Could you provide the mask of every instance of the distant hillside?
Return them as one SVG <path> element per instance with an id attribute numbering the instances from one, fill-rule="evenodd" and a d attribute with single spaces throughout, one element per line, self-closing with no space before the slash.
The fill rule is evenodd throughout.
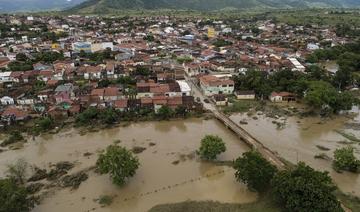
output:
<path id="1" fill-rule="evenodd" d="M 23 11 L 26 12 L 33 11 L 54 10 L 62 10 L 68 8 L 70 8 L 83 2 L 85 0 L 0 0 L 0 12 L 3 13 Z"/>
<path id="2" fill-rule="evenodd" d="M 69 11 L 76 12 L 97 12 L 110 10 L 126 10 L 149 9 L 186 9 L 207 11 L 216 10 L 229 9 L 227 8 L 242 9 L 265 8 L 301 8 L 324 7 L 360 7 L 360 0 L 88 0 L 74 7 Z"/>

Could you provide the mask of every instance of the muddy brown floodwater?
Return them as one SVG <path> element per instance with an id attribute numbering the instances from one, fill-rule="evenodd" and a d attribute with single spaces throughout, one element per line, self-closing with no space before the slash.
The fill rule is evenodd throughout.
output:
<path id="1" fill-rule="evenodd" d="M 55 163 L 61 161 L 77 161 L 73 172 L 93 166 L 97 158 L 97 152 L 104 149 L 115 140 L 120 139 L 120 144 L 130 149 L 135 146 L 146 147 L 146 150 L 138 155 L 141 165 L 136 174 L 124 187 L 118 187 L 113 184 L 107 175 L 101 175 L 91 172 L 88 180 L 82 183 L 77 190 L 62 189 L 49 194 L 33 211 L 40 212 L 86 211 L 90 210 L 101 211 L 145 211 L 158 204 L 178 202 L 189 200 L 211 200 L 223 202 L 230 202 L 243 203 L 256 201 L 258 195 L 247 190 L 246 186 L 235 181 L 233 169 L 225 166 L 217 166 L 197 160 L 193 153 L 199 146 L 201 138 L 207 134 L 215 134 L 223 138 L 226 143 L 227 151 L 218 158 L 222 160 L 233 160 L 249 149 L 232 133 L 216 120 L 189 119 L 184 121 L 151 122 L 132 124 L 125 127 L 118 127 L 80 135 L 78 129 L 70 129 L 55 135 L 47 135 L 26 143 L 24 149 L 0 153 L 0 170 L 5 170 L 5 166 L 19 158 L 24 158 L 31 164 L 35 164 L 41 168 L 47 168 L 49 163 Z M 102 208 L 95 200 L 102 195 L 115 196 L 112 205 Z M 85 158 L 83 154 L 87 153 L 95 153 Z M 180 161 L 176 166 L 173 161 Z"/>
<path id="2" fill-rule="evenodd" d="M 257 115 L 258 121 L 244 114 L 233 114 L 230 118 L 238 124 L 241 120 L 246 120 L 247 125 L 240 125 L 265 145 L 274 151 L 278 152 L 280 156 L 293 163 L 298 161 L 302 161 L 319 170 L 328 171 L 335 182 L 342 191 L 355 194 L 360 197 L 360 175 L 346 172 L 340 174 L 334 171 L 331 166 L 332 162 L 320 159 L 315 159 L 314 156 L 320 153 L 324 153 L 333 159 L 333 150 L 346 146 L 340 142 L 346 140 L 343 136 L 339 135 L 335 130 L 342 130 L 348 133 L 352 133 L 358 138 L 360 138 L 360 134 L 359 130 L 346 129 L 344 123 L 360 123 L 359 115 L 352 119 L 346 118 L 343 116 L 339 116 L 333 119 L 324 121 L 319 118 L 306 118 L 302 119 L 294 117 L 288 117 L 284 129 L 278 129 L 276 124 L 272 123 L 275 119 L 266 117 L 265 115 Z M 351 145 L 356 149 L 355 153 L 356 157 L 360 159 L 359 148 L 359 144 L 356 143 Z M 318 148 L 317 145 L 331 149 L 328 151 L 323 151 Z M 355 109 L 352 111 L 358 114 L 359 110 Z"/>

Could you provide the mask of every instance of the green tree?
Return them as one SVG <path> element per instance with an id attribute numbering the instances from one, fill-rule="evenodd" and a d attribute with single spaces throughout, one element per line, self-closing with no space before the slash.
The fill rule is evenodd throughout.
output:
<path id="1" fill-rule="evenodd" d="M 46 131 L 54 128 L 55 124 L 53 119 L 49 117 L 43 117 L 45 118 L 41 118 L 36 121 L 37 129 L 40 131 Z"/>
<path id="2" fill-rule="evenodd" d="M 174 112 L 170 107 L 166 106 L 162 106 L 157 112 L 158 117 L 163 120 L 167 120 L 171 118 L 172 116 L 173 118 Z"/>
<path id="3" fill-rule="evenodd" d="M 120 147 L 115 145 L 111 145 L 107 147 L 106 152 L 102 153 L 99 157 L 97 161 L 97 166 L 99 169 L 100 173 L 105 174 L 109 173 L 112 179 L 115 184 L 121 186 L 125 184 L 127 179 L 135 175 L 136 171 L 140 165 L 137 157 L 136 157 L 129 151 L 123 147 Z"/>
<path id="4" fill-rule="evenodd" d="M 320 109 L 321 110 L 325 108 L 330 108 L 333 112 L 337 112 L 341 110 L 349 110 L 357 102 L 355 98 L 350 93 L 346 92 L 340 93 L 330 84 L 326 82 L 322 81 L 311 81 L 309 85 L 305 98 L 304 98 L 306 103 L 316 109 Z"/>
<path id="5" fill-rule="evenodd" d="M 0 211 L 3 212 L 25 212 L 30 211 L 33 206 L 34 205 L 32 200 L 28 198 L 27 197 L 28 194 L 26 190 L 23 186 L 16 184 L 16 182 L 12 179 L 0 179 Z"/>
<path id="6" fill-rule="evenodd" d="M 27 56 L 23 53 L 18 53 L 16 56 L 16 60 L 19 61 L 20 61 L 24 62 L 28 60 Z"/>
<path id="7" fill-rule="evenodd" d="M 276 167 L 271 164 L 265 159 L 261 155 L 258 151 L 250 151 L 246 152 L 234 162 L 234 168 L 236 171 L 235 175 L 237 180 L 242 182 L 248 185 L 249 189 L 254 190 L 261 192 L 266 191 L 270 186 L 270 182 L 277 170 Z"/>
<path id="8" fill-rule="evenodd" d="M 111 81 L 107 79 L 105 79 L 98 82 L 98 87 L 100 88 L 104 88 L 108 87 L 111 83 Z"/>
<path id="9" fill-rule="evenodd" d="M 20 184 L 24 184 L 25 182 L 26 175 L 28 166 L 28 164 L 24 159 L 20 159 L 15 162 L 17 163 L 7 165 L 7 177 L 11 178 L 12 179 L 16 182 Z"/>
<path id="10" fill-rule="evenodd" d="M 223 39 L 219 39 L 214 42 L 213 43 L 214 46 L 216 47 L 220 47 L 232 45 L 232 43 L 233 42 L 229 41 Z"/>
<path id="11" fill-rule="evenodd" d="M 4 147 L 11 144 L 22 141 L 25 141 L 24 137 L 22 135 L 19 131 L 15 131 L 11 132 L 9 137 L 2 142 L 0 146 Z"/>
<path id="12" fill-rule="evenodd" d="M 97 118 L 99 113 L 98 109 L 94 107 L 90 107 L 81 113 L 77 115 L 76 119 L 76 123 L 83 125 L 87 124 L 92 123 L 91 120 L 93 120 Z"/>
<path id="13" fill-rule="evenodd" d="M 266 72 L 258 71 L 259 70 L 250 69 L 244 74 L 238 74 L 240 75 L 234 77 L 235 84 L 235 88 L 238 90 L 254 90 L 257 95 L 258 96 L 262 98 L 268 97 L 273 90 L 273 89 L 270 84 L 269 80 L 268 80 Z"/>
<path id="14" fill-rule="evenodd" d="M 145 36 L 144 35 L 143 40 L 145 40 L 149 42 L 154 42 L 155 40 L 154 36 L 151 34 L 149 34 Z"/>
<path id="15" fill-rule="evenodd" d="M 211 135 L 206 135 L 201 141 L 201 145 L 198 151 L 197 151 L 201 158 L 207 160 L 215 160 L 217 156 L 218 155 L 226 151 L 226 147 L 224 142 L 223 141 L 219 136 Z"/>
<path id="16" fill-rule="evenodd" d="M 333 166 L 336 171 L 341 171 L 341 170 L 353 172 L 360 172 L 360 161 L 356 159 L 355 155 L 354 154 L 354 148 L 350 146 L 349 147 L 345 147 L 340 149 L 336 149 L 334 153 L 334 157 Z"/>
<path id="17" fill-rule="evenodd" d="M 187 114 L 187 108 L 184 106 L 181 105 L 175 108 L 175 114 L 179 116 L 185 117 Z"/>
<path id="18" fill-rule="evenodd" d="M 301 161 L 296 167 L 290 170 L 284 170 L 276 173 L 272 181 L 272 189 L 275 199 L 284 206 L 287 211 L 296 211 L 300 212 L 317 211 L 329 211 L 338 212 L 343 211 L 339 202 L 333 192 L 336 190 L 336 186 L 334 185 L 330 176 L 328 176 L 328 172 L 320 172 L 313 169 Z"/>
<path id="19" fill-rule="evenodd" d="M 147 67 L 139 66 L 138 66 L 134 72 L 135 77 L 136 76 L 140 75 L 141 76 L 150 76 L 151 72 Z"/>
<path id="20" fill-rule="evenodd" d="M 104 110 L 99 113 L 99 117 L 102 122 L 106 124 L 112 124 L 117 120 L 118 116 L 115 111 L 114 109 L 109 108 Z"/>

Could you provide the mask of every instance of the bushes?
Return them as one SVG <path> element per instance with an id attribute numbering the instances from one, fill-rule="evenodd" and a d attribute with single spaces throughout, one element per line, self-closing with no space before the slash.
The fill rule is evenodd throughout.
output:
<path id="1" fill-rule="evenodd" d="M 11 164 L 7 165 L 7 171 L 6 171 L 9 178 L 20 184 L 24 184 L 25 182 L 26 174 L 28 166 L 28 163 L 23 159 L 18 159 L 15 164 Z"/>
<path id="2" fill-rule="evenodd" d="M 12 133 L 11 131 L 9 138 L 5 139 L 1 144 L 2 147 L 4 147 L 11 144 L 22 141 L 26 141 L 25 140 L 24 138 L 19 131 L 13 131 Z"/>
<path id="3" fill-rule="evenodd" d="M 34 129 L 35 132 L 42 132 L 50 130 L 54 128 L 55 126 L 54 120 L 53 119 L 49 117 L 44 117 L 46 118 L 41 118 L 36 121 L 36 125 Z"/>
<path id="4" fill-rule="evenodd" d="M 356 158 L 354 155 L 354 148 L 349 146 L 350 147 L 345 147 L 340 149 L 336 149 L 334 153 L 334 155 L 333 168 L 338 172 L 342 170 L 347 171 L 359 173 L 360 171 L 360 161 L 356 159 Z"/>
<path id="5" fill-rule="evenodd" d="M 98 114 L 98 110 L 97 109 L 93 107 L 90 107 L 84 111 L 77 116 L 76 118 L 76 122 L 81 125 L 83 125 L 87 124 L 93 120 L 97 118 Z"/>
<path id="6" fill-rule="evenodd" d="M 202 159 L 211 160 L 215 160 L 218 154 L 222 153 L 226 151 L 226 147 L 225 144 L 221 138 L 217 136 L 211 135 L 206 135 L 201 141 L 201 145 L 198 151 L 197 151 L 200 156 Z"/>
<path id="7" fill-rule="evenodd" d="M 98 122 L 100 122 L 104 124 L 112 124 L 117 121 L 119 116 L 118 115 L 115 110 L 114 110 L 110 108 L 102 110 L 92 107 L 90 107 L 84 111 L 77 116 L 76 118 L 76 122 L 77 124 L 82 126 L 84 125 L 95 124 Z"/>
<path id="8" fill-rule="evenodd" d="M 27 197 L 28 193 L 24 187 L 20 185 L 16 184 L 16 182 L 12 179 L 1 179 L 0 182 L 0 211 L 7 212 L 25 212 L 30 211 L 33 206 L 34 205 L 32 200 Z"/>
<path id="9" fill-rule="evenodd" d="M 158 110 L 157 115 L 161 120 L 167 120 L 171 118 L 172 116 L 173 118 L 174 112 L 170 107 L 166 106 L 163 106 Z"/>

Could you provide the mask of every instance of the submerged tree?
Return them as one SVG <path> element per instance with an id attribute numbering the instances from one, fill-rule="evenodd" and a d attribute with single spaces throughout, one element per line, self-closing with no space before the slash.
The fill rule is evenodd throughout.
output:
<path id="1" fill-rule="evenodd" d="M 340 149 L 336 149 L 334 153 L 334 157 L 333 166 L 336 171 L 341 171 L 341 170 L 353 172 L 360 172 L 360 161 L 356 159 L 355 155 L 354 154 L 354 148 L 350 146 L 349 147 L 345 147 Z"/>
<path id="2" fill-rule="evenodd" d="M 24 184 L 25 182 L 26 174 L 28 166 L 28 164 L 24 159 L 20 159 L 15 162 L 17 163 L 7 165 L 7 173 L 8 177 L 12 179 L 16 182 L 20 184 Z"/>
<path id="3" fill-rule="evenodd" d="M 17 182 L 13 179 L 0 179 L 0 211 L 3 212 L 25 212 L 30 211 L 33 206 L 34 205 L 32 200 L 28 197 L 28 193 L 25 187 L 16 183 Z"/>
<path id="4" fill-rule="evenodd" d="M 121 186 L 125 184 L 127 178 L 134 176 L 139 166 L 138 158 L 134 156 L 131 152 L 123 147 L 118 146 L 114 145 L 109 145 L 105 152 L 100 155 L 97 161 L 97 166 L 99 169 L 100 173 L 105 174 L 109 173 L 112 179 L 115 184 Z"/>
<path id="5" fill-rule="evenodd" d="M 206 135 L 201 141 L 201 145 L 198 151 L 198 153 L 202 159 L 211 160 L 215 160 L 217 156 L 218 155 L 226 151 L 226 147 L 225 144 L 222 139 L 218 136 L 210 135 Z"/>
<path id="6" fill-rule="evenodd" d="M 277 170 L 276 167 L 271 164 L 265 159 L 261 155 L 258 151 L 250 151 L 246 152 L 234 162 L 234 168 L 236 171 L 235 175 L 238 181 L 245 182 L 251 190 L 255 190 L 261 192 L 266 190 L 270 187 L 270 182 Z"/>
<path id="7" fill-rule="evenodd" d="M 276 200 L 285 207 L 286 211 L 299 211 L 303 212 L 312 211 L 331 211 L 338 212 L 343 211 L 339 202 L 333 192 L 337 189 L 327 172 L 320 172 L 313 169 L 301 161 L 295 168 L 278 172 L 274 177 L 272 181 L 272 190 Z"/>

